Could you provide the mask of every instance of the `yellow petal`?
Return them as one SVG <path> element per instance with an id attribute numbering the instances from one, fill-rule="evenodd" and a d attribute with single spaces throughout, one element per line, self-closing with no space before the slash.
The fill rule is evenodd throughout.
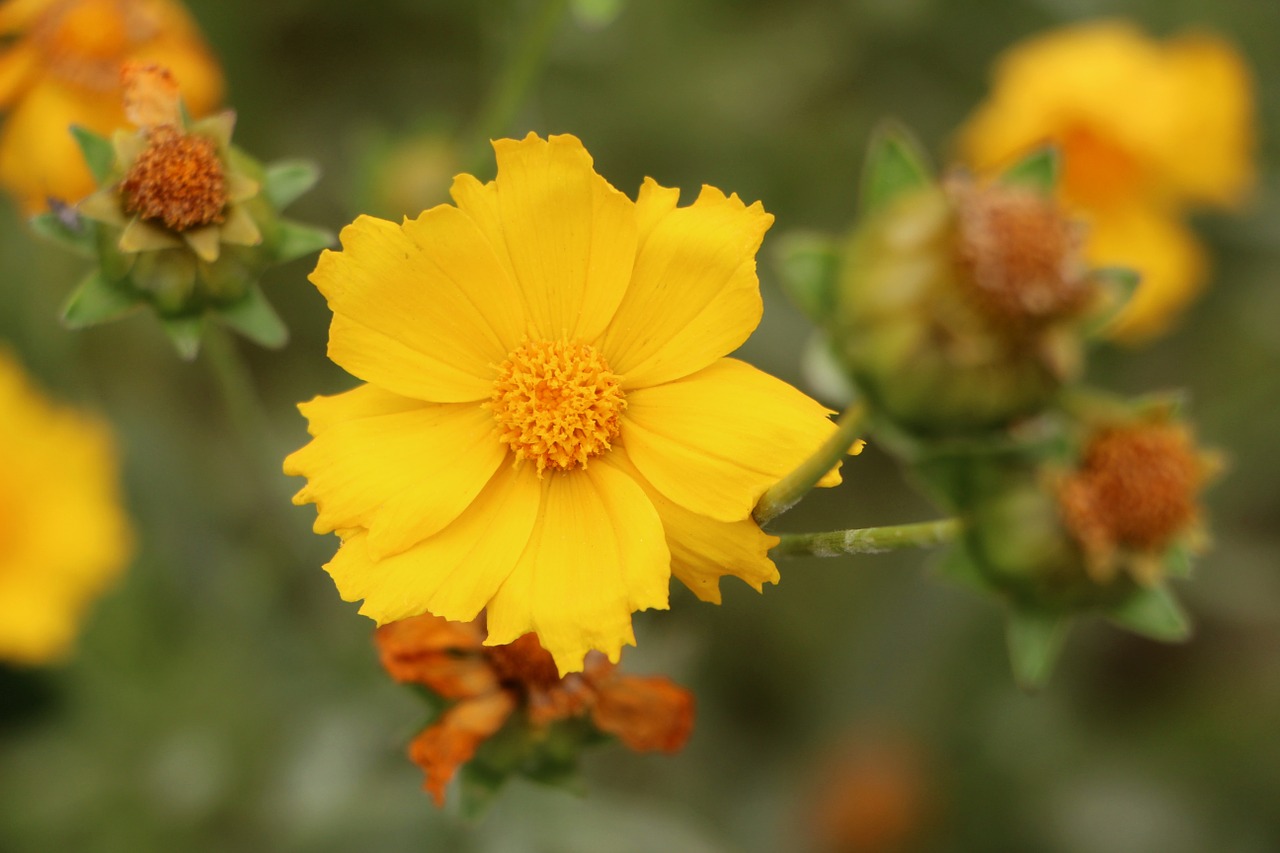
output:
<path id="1" fill-rule="evenodd" d="M 634 643 L 630 614 L 636 610 L 667 607 L 671 559 L 656 510 L 635 481 L 611 463 L 608 455 L 594 458 L 586 468 L 543 477 L 540 513 L 525 552 L 488 607 L 488 646 L 509 643 L 526 633 L 535 632 L 541 645 L 553 655 L 561 674 L 581 670 L 587 651 L 600 650 L 616 663 L 623 645 Z"/>
<path id="2" fill-rule="evenodd" d="M 609 322 L 627 286 L 635 258 L 636 226 L 633 203 L 594 172 L 591 158 L 576 137 L 564 135 L 542 140 L 532 133 L 520 141 L 505 139 L 493 142 L 499 169 L 495 181 L 482 186 L 475 180 L 454 182 L 455 202 L 485 233 L 514 275 L 527 309 L 531 335 L 545 340 L 594 341 Z"/>
<path id="3" fill-rule="evenodd" d="M 382 624 L 428 612 L 453 621 L 470 621 L 494 596 L 516 564 L 529 539 L 538 512 L 540 483 L 532 473 L 503 466 L 463 513 L 443 530 L 401 553 L 378 560 L 370 553 L 368 534 L 361 530 L 347 535 L 337 555 L 326 567 L 345 601 L 365 600 L 360 612 Z"/>
<path id="4" fill-rule="evenodd" d="M 511 340 L 519 308 L 505 274 L 477 228 L 455 208 L 439 205 L 403 227 L 363 215 L 341 232 L 342 252 L 324 251 L 310 279 L 327 299 L 335 314 L 330 333 L 330 357 L 353 374 L 400 394 L 438 402 L 480 400 L 491 395 L 495 366 L 503 361 L 519 339 Z"/>
<path id="5" fill-rule="evenodd" d="M 779 575 L 767 552 L 780 541 L 777 537 L 764 533 L 751 517 L 735 522 L 722 522 L 691 512 L 667 498 L 639 474 L 621 448 L 615 448 L 609 458 L 634 478 L 657 509 L 671 554 L 672 573 L 701 600 L 717 604 L 721 602 L 719 579 L 726 575 L 738 577 L 759 592 L 764 583 L 777 583 Z"/>
<path id="6" fill-rule="evenodd" d="M 1207 273 L 1207 263 L 1203 249 L 1193 233 L 1175 217 L 1156 210 L 1130 208 L 1108 212 L 1092 220 L 1086 250 L 1090 261 L 1097 266 L 1123 266 L 1137 270 L 1141 276 L 1139 287 L 1127 305 L 1106 332 L 1110 336 L 1129 343 L 1140 343 L 1166 331 L 1201 290 Z"/>
<path id="7" fill-rule="evenodd" d="M 614 370 L 624 376 L 624 388 L 630 389 L 664 382 L 694 373 L 740 346 L 759 323 L 762 307 L 754 256 L 773 218 L 758 202 L 747 208 L 735 195 L 727 197 L 714 188 L 705 186 L 693 206 L 673 209 L 674 195 L 649 180 L 643 187 L 637 205 L 647 226 L 636 258 L 632 281 L 602 342 L 602 351 Z"/>
<path id="8" fill-rule="evenodd" d="M 28 83 L 35 68 L 38 55 L 33 45 L 29 43 L 18 43 L 0 53 L 0 107 L 7 107 Z"/>
<path id="9" fill-rule="evenodd" d="M 363 384 L 350 391 L 330 396 L 317 396 L 311 401 L 297 405 L 300 411 L 308 421 L 308 432 L 314 437 L 330 427 L 346 421 L 413 410 L 422 407 L 422 401 L 393 394 L 373 385 Z"/>
<path id="10" fill-rule="evenodd" d="M 445 527 L 469 506 L 507 454 L 495 436 L 491 414 L 471 404 L 424 404 L 416 408 L 338 421 L 331 412 L 320 415 L 326 426 L 308 444 L 285 459 L 285 474 L 306 476 L 309 483 L 294 496 L 295 503 L 317 503 L 315 529 L 319 534 L 341 528 L 363 528 L 369 531 L 369 550 L 374 559 L 405 550 Z M 308 404 L 307 412 L 334 406 L 349 410 L 355 409 L 340 395 L 335 398 L 319 398 Z"/>
<path id="11" fill-rule="evenodd" d="M 735 359 L 721 359 L 698 373 L 677 381 L 630 392 L 620 438 L 630 457 L 644 477 L 670 499 L 693 512 L 727 523 L 746 519 L 764 491 L 817 450 L 834 429 L 827 409 L 787 384 Z M 833 473 L 821 485 L 834 485 L 840 478 Z"/>

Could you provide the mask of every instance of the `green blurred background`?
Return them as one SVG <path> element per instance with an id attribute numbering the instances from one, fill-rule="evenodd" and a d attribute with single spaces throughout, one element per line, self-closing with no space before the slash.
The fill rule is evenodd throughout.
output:
<path id="1" fill-rule="evenodd" d="M 293 508 L 278 460 L 306 439 L 294 402 L 355 384 L 323 356 L 329 315 L 301 260 L 269 273 L 264 286 L 294 334 L 277 353 L 239 342 L 271 419 L 269 434 L 248 445 L 232 427 L 205 363 L 183 364 L 147 316 L 72 335 L 59 327 L 58 310 L 84 266 L 33 237 L 10 202 L 0 211 L 0 335 L 51 392 L 103 411 L 118 429 L 140 552 L 125 579 L 94 608 L 73 662 L 44 672 L 0 671 L 0 851 L 15 851 L 794 851 L 871 850 L 1266 853 L 1280 849 L 1280 460 L 1280 295 L 1274 272 L 1280 251 L 1280 90 L 1280 4 L 1255 0 L 844 0 L 595 0 L 554 22 L 542 71 L 502 134 L 572 132 L 585 141 L 601 174 L 630 194 L 646 175 L 691 194 L 704 182 L 764 203 L 778 218 L 761 259 L 766 318 L 742 356 L 797 383 L 807 326 L 776 289 L 767 255 L 780 234 L 799 228 L 841 231 L 852 218 L 861 155 L 871 126 L 886 114 L 905 120 L 942 161 L 952 132 L 984 94 L 990 59 L 1017 39 L 1070 20 L 1126 15 L 1158 37 L 1203 24 L 1237 43 L 1258 81 L 1260 185 L 1244 214 L 1197 219 L 1217 264 L 1213 286 L 1175 332 L 1148 348 L 1097 353 L 1091 378 L 1118 391 L 1188 388 L 1203 442 L 1227 450 L 1232 468 L 1207 496 L 1215 546 L 1181 590 L 1198 627 L 1192 643 L 1168 648 L 1092 622 L 1073 635 L 1058 674 L 1040 696 L 1018 693 L 1008 673 L 999 608 L 935 577 L 924 554 L 792 561 L 762 597 L 731 580 L 719 609 L 676 590 L 671 612 L 637 615 L 638 646 L 623 658 L 629 672 L 665 672 L 696 691 L 700 713 L 691 743 L 678 757 L 636 756 L 613 744 L 586 757 L 586 797 L 515 781 L 478 822 L 433 808 L 402 748 L 423 721 L 420 703 L 378 669 L 367 621 L 339 599 L 321 568 L 337 540 L 310 534 L 313 507 Z M 491 177 L 492 159 L 469 141 L 456 158 L 442 142 L 450 132 L 473 141 L 482 105 L 542 3 L 490 0 L 191 0 L 189 5 L 226 70 L 240 145 L 263 159 L 304 156 L 321 164 L 324 180 L 290 215 L 337 229 L 363 211 L 398 219 L 442 200 L 449 176 L 465 167 Z M 797 530 L 904 522 L 936 515 L 874 446 L 848 466 L 845 486 L 813 497 L 776 527 Z"/>

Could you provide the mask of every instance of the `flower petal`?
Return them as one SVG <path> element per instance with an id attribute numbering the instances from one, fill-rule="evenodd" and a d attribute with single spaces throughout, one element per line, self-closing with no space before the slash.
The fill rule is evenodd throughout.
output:
<path id="1" fill-rule="evenodd" d="M 424 789 L 430 792 L 438 806 L 442 806 L 445 798 L 445 788 L 460 766 L 471 760 L 479 746 L 501 728 L 516 707 L 516 698 L 510 691 L 500 690 L 487 695 L 464 701 L 446 711 L 437 722 L 420 733 L 411 743 L 409 749 L 410 758 L 426 773 Z"/>
<path id="2" fill-rule="evenodd" d="M 374 637 L 382 666 L 396 682 L 421 684 L 440 696 L 449 699 L 465 699 L 490 693 L 501 688 L 495 672 L 482 650 L 483 631 L 472 622 L 452 622 L 427 613 L 383 625 L 376 630 Z"/>
<path id="3" fill-rule="evenodd" d="M 694 373 L 740 346 L 758 324 L 763 310 L 754 257 L 773 219 L 758 202 L 747 208 L 736 195 L 726 197 L 718 190 L 706 186 L 692 206 L 674 209 L 674 195 L 651 181 L 646 181 L 636 206 L 647 229 L 642 235 L 631 283 L 601 343 L 602 351 L 615 372 L 624 376 L 624 388 L 630 389 L 664 382 Z"/>
<path id="4" fill-rule="evenodd" d="M 672 573 L 702 601 L 721 604 L 720 579 L 726 575 L 738 577 L 760 593 L 764 583 L 778 583 L 779 572 L 767 553 L 780 539 L 762 531 L 750 516 L 740 521 L 724 522 L 691 512 L 668 498 L 655 488 L 635 469 L 622 448 L 615 448 L 610 457 L 641 486 L 658 511 L 671 555 Z"/>
<path id="5" fill-rule="evenodd" d="M 763 492 L 817 450 L 835 428 L 825 408 L 787 384 L 735 359 L 722 359 L 691 376 L 662 385 L 635 390 L 628 395 L 621 435 L 622 443 L 640 473 L 662 493 L 688 510 L 728 523 L 747 518 Z M 835 485 L 840 479 L 834 471 L 819 485 Z"/>
<path id="6" fill-rule="evenodd" d="M 459 402 L 485 398 L 492 392 L 493 365 L 502 362 L 514 344 L 511 339 L 520 325 L 514 289 L 477 228 L 453 207 L 438 206 L 402 226 L 363 215 L 341 232 L 342 252 L 324 251 L 310 279 L 326 297 L 335 317 L 330 333 L 330 357 L 355 375 L 402 394 L 436 402 Z"/>
<path id="7" fill-rule="evenodd" d="M 320 410 L 325 427 L 305 446 L 285 459 L 285 474 L 307 476 L 308 484 L 295 495 L 294 503 L 316 502 L 318 513 L 314 528 L 319 533 L 358 527 L 368 531 L 368 548 L 374 559 L 401 552 L 444 528 L 471 504 L 507 454 L 494 435 L 491 415 L 478 406 L 467 404 L 421 404 L 415 408 L 342 420 L 324 409 L 330 407 L 356 408 L 342 396 L 312 400 L 303 411 L 307 414 Z"/>
<path id="8" fill-rule="evenodd" d="M 428 612 L 455 621 L 467 621 L 476 617 L 498 590 L 519 560 L 538 514 L 540 484 L 532 471 L 503 466 L 465 511 L 449 526 L 404 552 L 380 559 L 371 553 L 368 534 L 362 530 L 346 533 L 340 551 L 326 567 L 345 601 L 365 600 L 360 612 L 381 624 Z"/>
<path id="9" fill-rule="evenodd" d="M 635 258 L 636 228 L 633 202 L 593 171 L 592 160 L 578 139 L 570 135 L 551 136 L 545 141 L 531 133 L 523 140 L 500 139 L 493 142 L 499 168 L 495 181 L 483 185 L 473 179 L 455 181 L 452 192 L 458 206 L 486 233 L 495 250 L 506 257 L 527 307 L 530 334 L 544 340 L 594 341 L 606 327 L 627 287 Z"/>
<path id="10" fill-rule="evenodd" d="M 694 698 L 690 692 L 664 677 L 642 677 L 621 675 L 606 681 L 598 687 L 597 700 L 592 710 L 592 722 L 602 731 L 615 735 L 629 748 L 636 751 L 662 751 L 670 753 L 678 751 L 684 746 L 692 730 L 694 713 Z"/>
<path id="11" fill-rule="evenodd" d="M 635 481 L 611 463 L 609 455 L 593 459 L 585 469 L 543 477 L 541 511 L 525 552 L 488 607 L 488 646 L 509 643 L 526 633 L 535 632 L 541 645 L 554 656 L 560 674 L 581 670 L 586 652 L 599 649 L 616 663 L 623 644 L 634 644 L 630 613 L 637 610 L 667 607 L 670 557 L 656 510 Z"/>

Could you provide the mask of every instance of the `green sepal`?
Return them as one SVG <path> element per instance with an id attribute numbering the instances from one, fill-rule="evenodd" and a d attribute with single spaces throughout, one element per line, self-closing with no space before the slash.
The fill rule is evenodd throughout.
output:
<path id="1" fill-rule="evenodd" d="M 94 270 L 82 280 L 65 303 L 60 316 L 64 327 L 75 330 L 119 319 L 143 304 L 141 297 L 124 282 L 110 280 L 100 270 Z"/>
<path id="2" fill-rule="evenodd" d="M 1046 196 L 1053 193 L 1057 186 L 1060 178 L 1061 156 L 1057 146 L 1047 145 L 1033 150 L 1002 173 L 998 179 L 999 183 L 1008 186 L 1026 187 Z"/>
<path id="3" fill-rule="evenodd" d="M 315 164 L 305 160 L 286 160 L 273 163 L 265 167 L 263 178 L 263 191 L 276 210 L 282 210 L 308 191 L 316 184 L 320 176 L 319 169 Z"/>
<path id="4" fill-rule="evenodd" d="M 960 583 L 985 593 L 990 591 L 990 585 L 980 568 L 971 557 L 962 543 L 950 547 L 939 556 L 936 563 L 938 573 L 950 580 Z"/>
<path id="5" fill-rule="evenodd" d="M 1104 296 L 1103 305 L 1084 327 L 1083 332 L 1087 337 L 1096 337 L 1104 335 L 1113 322 L 1131 301 L 1141 283 L 1141 274 L 1134 269 L 1122 267 L 1104 267 L 1091 270 L 1091 276 L 1097 283 Z"/>
<path id="6" fill-rule="evenodd" d="M 245 294 L 238 300 L 230 304 L 217 306 L 214 311 L 226 325 L 258 344 L 271 349 L 278 349 L 287 343 L 289 335 L 287 328 L 257 284 L 250 284 Z"/>
<path id="7" fill-rule="evenodd" d="M 333 246 L 335 242 L 334 234 L 324 229 L 313 227 L 282 219 L 279 226 L 279 230 L 274 250 L 276 263 L 284 263 Z"/>
<path id="8" fill-rule="evenodd" d="M 1176 544 L 1169 547 L 1165 554 L 1163 563 L 1165 574 L 1170 578 L 1185 579 L 1191 576 L 1193 568 L 1193 556 L 1190 548 L 1182 544 Z"/>
<path id="9" fill-rule="evenodd" d="M 883 209 L 894 199 L 903 193 L 926 188 L 934 184 L 927 157 L 910 132 L 896 122 L 887 121 L 880 124 L 872 134 L 863 171 L 860 200 L 860 212 L 865 215 L 873 214 Z"/>
<path id="10" fill-rule="evenodd" d="M 835 240 L 825 235 L 801 233 L 791 233 L 783 237 L 775 256 L 779 283 L 782 289 L 800 310 L 815 324 L 824 325 L 830 321 L 836 305 L 842 253 Z"/>
<path id="11" fill-rule="evenodd" d="M 1048 680 L 1062 648 L 1070 626 L 1070 618 L 1064 615 L 1014 606 L 1010 608 L 1007 626 L 1007 640 L 1014 678 L 1020 688 L 1028 692 L 1038 691 Z"/>
<path id="12" fill-rule="evenodd" d="M 161 325 L 177 350 L 179 355 L 183 360 L 190 361 L 195 359 L 199 351 L 204 328 L 204 320 L 202 316 L 192 316 L 160 317 Z"/>
<path id="13" fill-rule="evenodd" d="M 1167 587 L 1161 586 L 1152 588 L 1140 588 L 1121 602 L 1107 609 L 1106 614 L 1111 621 L 1128 630 L 1161 642 L 1172 643 L 1185 642 L 1191 635 L 1191 625 L 1188 617 Z"/>
<path id="14" fill-rule="evenodd" d="M 79 216 L 74 208 L 60 203 L 56 209 L 36 215 L 29 220 L 31 227 L 37 234 L 61 245 L 83 257 L 94 258 L 97 254 L 97 242 L 94 223 Z"/>
<path id="15" fill-rule="evenodd" d="M 79 125 L 72 125 L 70 131 L 80 149 L 85 162 L 96 182 L 100 185 L 105 184 L 110 175 L 115 162 L 115 150 L 111 141 Z"/>

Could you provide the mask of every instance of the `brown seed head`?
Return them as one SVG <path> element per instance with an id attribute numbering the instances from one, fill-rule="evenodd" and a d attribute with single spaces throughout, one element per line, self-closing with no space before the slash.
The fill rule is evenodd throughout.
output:
<path id="1" fill-rule="evenodd" d="M 978 308 L 1014 333 L 1026 332 L 1078 310 L 1087 298 L 1090 282 L 1081 252 L 1082 232 L 1078 224 L 1067 219 L 1055 201 L 1024 188 L 953 186 L 959 218 L 958 256 L 967 275 L 961 277 L 970 287 Z"/>
<path id="2" fill-rule="evenodd" d="M 226 183 L 222 164 L 214 141 L 204 137 L 183 133 L 172 125 L 159 125 L 148 130 L 148 145 L 130 169 L 121 185 L 125 211 L 135 213 L 145 220 L 157 221 L 176 232 L 222 222 L 227 201 Z"/>

